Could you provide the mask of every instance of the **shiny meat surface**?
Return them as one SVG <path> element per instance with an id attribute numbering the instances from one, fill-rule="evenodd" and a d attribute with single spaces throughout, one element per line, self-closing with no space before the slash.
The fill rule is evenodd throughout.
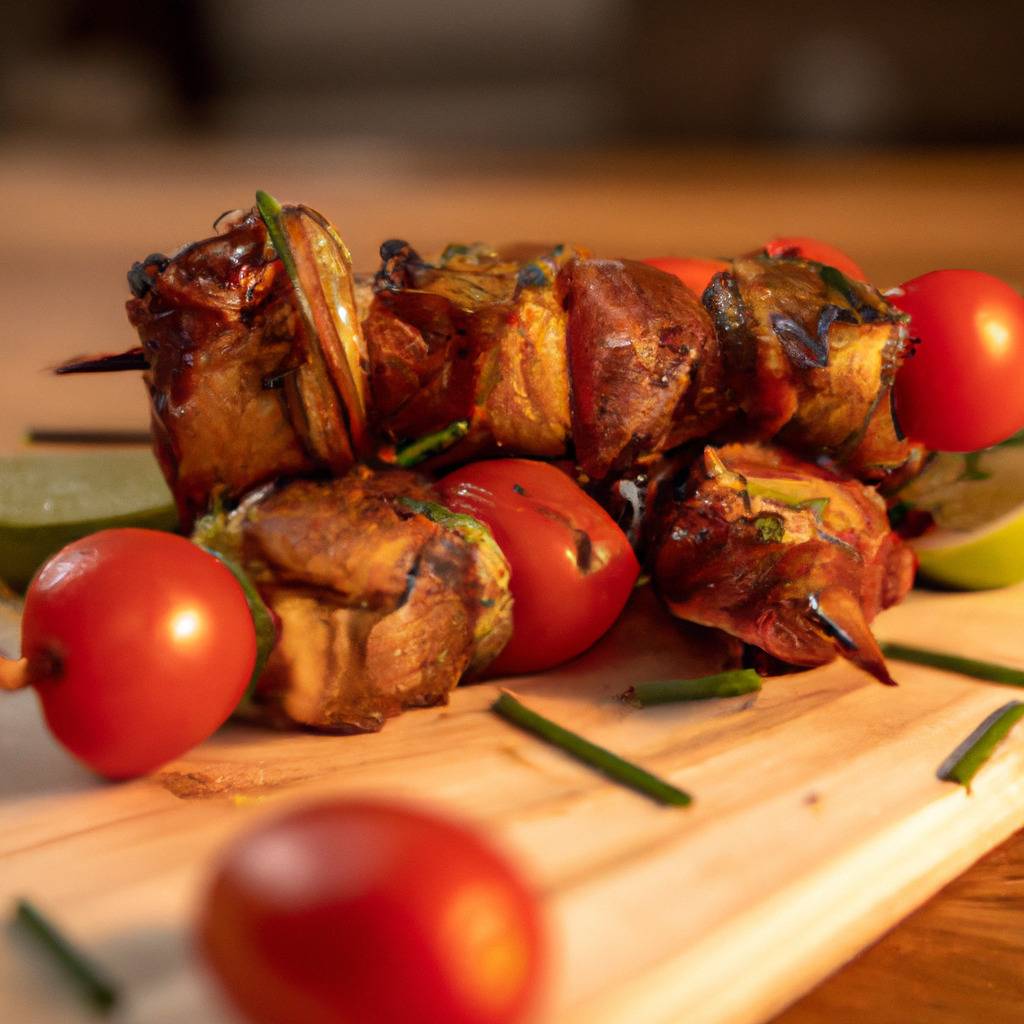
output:
<path id="1" fill-rule="evenodd" d="M 885 662 L 868 625 L 880 610 L 902 599 L 913 582 L 913 555 L 890 530 L 884 503 L 873 489 L 765 445 L 736 445 L 705 449 L 679 495 L 667 498 L 659 511 L 657 533 L 652 553 L 655 583 L 672 612 L 683 619 L 722 629 L 790 664 L 812 666 L 843 656 L 884 682 L 891 682 Z"/>
<path id="2" fill-rule="evenodd" d="M 226 518 L 209 517 L 198 524 L 197 538 L 240 561 L 279 620 L 279 638 L 247 711 L 265 718 L 343 732 L 376 730 L 404 708 L 442 703 L 464 674 L 482 670 L 500 651 L 512 631 L 508 565 L 488 533 L 474 520 L 454 515 L 435 505 L 436 493 L 422 478 L 399 470 L 373 471 L 359 466 L 341 478 L 324 482 L 294 481 L 264 495 L 256 493 Z"/>
<path id="3" fill-rule="evenodd" d="M 558 286 L 568 311 L 568 350 L 575 448 L 578 463 L 592 478 L 603 479 L 611 470 L 625 468 L 640 457 L 671 448 L 687 440 L 712 435 L 729 415 L 729 396 L 724 392 L 718 345 L 710 319 L 695 295 L 675 277 L 638 262 L 613 260 L 573 260 L 559 273 Z"/>
<path id="4" fill-rule="evenodd" d="M 312 358 L 292 286 L 258 216 L 250 213 L 228 226 L 222 234 L 187 247 L 172 258 L 151 257 L 134 268 L 130 277 L 135 297 L 127 303 L 128 317 L 138 332 L 148 369 L 143 373 L 150 396 L 155 450 L 186 525 L 207 509 L 213 496 L 238 497 L 255 485 L 282 476 L 296 476 L 326 470 L 342 472 L 354 462 L 343 413 L 328 372 Z"/>
<path id="5" fill-rule="evenodd" d="M 385 265 L 377 279 L 377 293 L 364 324 L 376 426 L 393 443 L 428 436 L 464 420 L 468 435 L 448 457 L 455 460 L 496 452 L 541 457 L 575 456 L 582 469 L 593 478 L 686 440 L 713 432 L 728 415 L 714 329 L 700 302 L 677 278 L 637 262 L 589 259 L 561 246 L 532 260 L 511 263 L 486 249 L 452 246 L 438 267 L 424 262 L 405 243 L 385 243 Z"/>
<path id="6" fill-rule="evenodd" d="M 404 243 L 393 242 L 381 247 L 386 261 L 376 280 L 376 296 L 363 323 L 375 424 L 381 435 L 392 443 L 413 440 L 442 430 L 458 421 L 467 423 L 467 435 L 452 455 L 459 459 L 506 449 L 521 455 L 556 456 L 565 454 L 570 436 L 569 386 L 565 347 L 566 315 L 553 289 L 554 275 L 572 253 L 560 247 L 531 261 L 510 261 L 483 247 L 450 246 L 437 265 L 425 262 Z"/>
<path id="7" fill-rule="evenodd" d="M 735 259 L 729 272 L 717 275 L 704 297 L 721 342 L 728 386 L 739 402 L 740 416 L 730 429 L 730 435 L 750 439 L 771 439 L 807 457 L 827 456 L 849 473 L 874 482 L 917 462 L 919 450 L 898 435 L 890 409 L 890 393 L 895 374 L 904 357 L 905 327 L 900 315 L 870 286 L 850 280 L 832 268 L 805 261 L 751 256 Z"/>

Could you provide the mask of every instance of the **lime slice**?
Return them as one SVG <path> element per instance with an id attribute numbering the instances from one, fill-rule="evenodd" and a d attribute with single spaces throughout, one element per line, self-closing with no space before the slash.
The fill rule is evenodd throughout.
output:
<path id="1" fill-rule="evenodd" d="M 947 453 L 936 454 L 924 472 L 899 493 L 902 502 L 931 513 L 937 525 L 911 544 L 919 557 L 921 573 L 937 582 L 963 589 L 985 589 L 1005 586 L 1024 580 L 1024 444 L 1010 443 L 968 455 Z"/>
<path id="2" fill-rule="evenodd" d="M 170 530 L 177 526 L 177 516 L 170 493 L 154 457 L 148 450 L 117 450 L 93 453 L 35 454 L 0 458 L 0 578 L 19 590 L 26 586 L 36 568 L 53 553 L 71 541 L 104 528 L 130 526 Z"/>

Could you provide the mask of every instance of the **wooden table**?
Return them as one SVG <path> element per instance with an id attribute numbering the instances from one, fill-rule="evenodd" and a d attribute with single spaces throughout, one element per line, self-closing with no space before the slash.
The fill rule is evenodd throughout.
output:
<path id="1" fill-rule="evenodd" d="M 145 408 L 138 381 L 130 376 L 54 381 L 40 369 L 70 354 L 129 347 L 134 340 L 123 317 L 124 274 L 131 260 L 200 237 L 221 209 L 248 204 L 256 186 L 318 207 L 335 220 L 361 266 L 372 267 L 378 241 L 400 234 L 428 251 L 451 240 L 571 240 L 613 255 L 686 254 L 713 255 L 741 251 L 774 234 L 812 234 L 850 251 L 880 283 L 892 283 L 939 266 L 968 266 L 1024 281 L 1024 156 L 1016 152 L 900 155 L 728 152 L 674 153 L 448 154 L 412 153 L 366 143 L 356 146 L 201 145 L 185 151 L 152 144 L 121 150 L 50 152 L 25 147 L 6 153 L 0 174 L 7 205 L 0 229 L 5 257 L 0 289 L 6 323 L 0 341 L 5 369 L 0 379 L 0 451 L 17 449 L 26 426 L 145 429 Z M 1024 993 L 1024 833 L 985 858 L 876 945 L 784 1013 L 775 1024 L 844 1020 L 930 1023 L 1019 1021 Z"/>

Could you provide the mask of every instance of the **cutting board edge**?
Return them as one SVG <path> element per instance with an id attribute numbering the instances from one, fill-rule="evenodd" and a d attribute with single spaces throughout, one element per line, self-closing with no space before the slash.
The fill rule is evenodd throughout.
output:
<path id="1" fill-rule="evenodd" d="M 913 817 L 926 823 L 926 836 L 954 825 L 968 839 L 952 848 L 934 844 L 935 857 L 918 869 L 894 874 L 873 890 L 881 879 L 862 877 L 855 880 L 860 892 L 871 897 L 852 907 L 842 918 L 822 919 L 819 927 L 801 915 L 785 935 L 774 937 L 772 944 L 783 951 L 782 957 L 737 956 L 741 936 L 750 936 L 750 915 L 740 916 L 709 940 L 655 964 L 625 986 L 603 993 L 571 1009 L 564 1019 L 567 1024 L 665 1024 L 765 1024 L 874 942 L 1024 825 L 1024 745 L 1001 757 L 980 798 L 957 790 L 925 806 Z M 755 914 L 778 920 L 778 906 L 797 900 L 808 902 L 811 886 L 840 876 L 861 858 L 871 859 L 894 842 L 905 842 L 905 822 L 890 828 L 760 905 Z M 716 992 L 709 992 L 715 981 L 706 973 L 699 979 L 690 978 L 684 964 L 692 958 L 701 964 L 732 962 L 736 974 Z"/>

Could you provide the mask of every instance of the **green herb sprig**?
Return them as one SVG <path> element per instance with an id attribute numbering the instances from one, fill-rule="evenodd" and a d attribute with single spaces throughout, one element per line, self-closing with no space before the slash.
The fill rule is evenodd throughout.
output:
<path id="1" fill-rule="evenodd" d="M 469 423 L 465 420 L 459 420 L 438 431 L 396 446 L 394 462 L 402 468 L 410 468 L 454 445 L 469 433 Z"/>
<path id="2" fill-rule="evenodd" d="M 880 644 L 883 654 L 888 658 L 928 666 L 1004 685 L 1024 687 L 1024 670 L 976 659 L 967 658 L 943 652 L 892 642 L 884 642 Z"/>
<path id="3" fill-rule="evenodd" d="M 759 691 L 762 686 L 761 678 L 752 668 L 728 671 L 704 677 L 689 679 L 677 679 L 642 683 L 629 688 L 622 696 L 623 700 L 637 707 L 644 707 L 661 704 L 733 697 Z"/>
<path id="4" fill-rule="evenodd" d="M 968 788 L 975 774 L 988 760 L 998 746 L 1017 722 L 1024 718 L 1024 702 L 1014 701 L 999 709 L 983 721 L 979 727 L 961 744 L 939 768 L 938 775 L 943 780 L 956 782 Z"/>
<path id="5" fill-rule="evenodd" d="M 100 1015 L 106 1015 L 113 1011 L 120 1001 L 120 992 L 116 983 L 106 976 L 105 972 L 75 947 L 73 943 L 28 900 L 20 899 L 15 903 L 14 927 L 31 937 L 51 958 L 60 968 L 90 1009 Z"/>
<path id="6" fill-rule="evenodd" d="M 578 760 L 596 769 L 611 779 L 635 790 L 662 804 L 674 806 L 688 806 L 692 801 L 691 795 L 602 747 L 596 745 L 528 708 L 509 693 L 503 691 L 491 710 L 512 723 L 566 752 Z"/>
<path id="7" fill-rule="evenodd" d="M 259 680 L 277 641 L 277 630 L 272 613 L 262 598 L 248 574 L 235 559 L 211 546 L 196 542 L 198 546 L 219 560 L 233 575 L 243 591 L 253 622 L 256 638 L 256 660 L 243 699 L 247 700 L 254 695 Z"/>

